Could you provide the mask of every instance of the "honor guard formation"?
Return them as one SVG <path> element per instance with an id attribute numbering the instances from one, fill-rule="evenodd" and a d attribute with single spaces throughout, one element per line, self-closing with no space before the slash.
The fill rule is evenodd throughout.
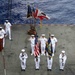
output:
<path id="1" fill-rule="evenodd" d="M 54 55 L 55 57 L 57 43 L 58 41 L 54 34 L 52 34 L 48 37 L 50 38 L 46 38 L 46 35 L 45 34 L 41 34 L 41 35 L 42 36 L 38 37 L 37 33 L 36 35 L 31 35 L 29 39 L 28 40 L 30 43 L 31 48 L 30 46 L 31 50 L 30 52 L 31 54 L 29 55 L 34 56 L 33 60 L 34 59 L 35 66 L 35 70 L 40 70 L 41 65 L 39 64 L 42 63 L 40 57 L 43 56 L 41 57 L 46 56 L 47 60 L 46 58 L 47 68 L 48 71 L 52 71 L 53 59 Z M 11 32 L 11 26 L 12 26 L 10 22 L 7 20 L 6 20 L 4 24 L 4 30 L 1 26 L 0 29 L 0 46 L 1 44 L 0 49 L 2 50 L 4 47 L 5 43 L 5 39 L 8 35 L 10 41 L 11 39 L 12 41 Z M 27 63 L 26 62 L 28 58 L 28 56 L 26 52 L 26 49 L 22 49 L 20 55 L 19 53 L 19 57 L 21 65 L 21 71 L 25 71 L 27 67 L 26 68 L 26 64 L 29 64 Z M 59 62 L 58 60 L 59 64 L 59 69 L 60 71 L 64 71 L 65 64 L 67 59 L 67 57 L 65 53 L 65 50 L 62 50 L 59 56 L 58 55 L 59 59 Z"/>
<path id="2" fill-rule="evenodd" d="M 54 34 L 51 34 L 51 36 L 49 36 L 48 40 L 45 36 L 45 34 L 42 34 L 39 38 L 38 35 L 31 35 L 29 39 L 27 40 L 31 42 L 30 43 L 31 48 L 30 46 L 31 50 L 30 52 L 32 57 L 32 54 L 34 56 L 35 70 L 39 70 L 41 66 L 40 64 L 41 62 L 39 61 L 41 61 L 40 57 L 42 56 L 46 56 L 47 58 L 47 62 L 46 60 L 47 64 L 47 71 L 52 71 L 53 58 L 55 53 L 56 53 L 56 46 L 58 41 L 56 37 L 55 38 Z M 21 63 L 21 70 L 24 71 L 26 70 L 26 61 L 28 57 L 27 52 L 26 54 L 25 49 L 22 49 L 20 55 L 19 56 Z M 67 57 L 64 50 L 62 50 L 60 55 L 58 56 L 59 58 L 59 62 L 58 60 L 59 63 L 59 67 L 60 65 L 59 69 L 60 71 L 64 71 L 64 69 Z"/>

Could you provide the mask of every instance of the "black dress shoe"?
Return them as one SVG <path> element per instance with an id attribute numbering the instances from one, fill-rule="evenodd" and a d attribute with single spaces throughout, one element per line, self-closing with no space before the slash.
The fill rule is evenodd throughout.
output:
<path id="1" fill-rule="evenodd" d="M 65 71 L 63 69 L 59 69 L 61 71 Z"/>
<path id="2" fill-rule="evenodd" d="M 52 71 L 50 68 L 49 71 Z"/>
<path id="3" fill-rule="evenodd" d="M 21 69 L 21 71 L 25 71 L 25 69 Z"/>
<path id="4" fill-rule="evenodd" d="M 62 71 L 64 71 L 63 68 Z"/>
<path id="5" fill-rule="evenodd" d="M 36 69 L 34 70 L 38 70 L 40 69 Z"/>

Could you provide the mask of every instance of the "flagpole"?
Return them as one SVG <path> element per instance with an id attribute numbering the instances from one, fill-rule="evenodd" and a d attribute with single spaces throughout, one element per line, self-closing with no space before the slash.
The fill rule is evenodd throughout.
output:
<path id="1" fill-rule="evenodd" d="M 40 29 L 42 26 L 42 20 L 40 20 Z"/>
<path id="2" fill-rule="evenodd" d="M 33 23 L 34 27 L 36 24 L 36 20 L 34 16 L 33 15 L 34 11 L 35 12 L 34 6 L 35 7 L 33 3 L 32 8 L 33 8 L 32 13 Z"/>

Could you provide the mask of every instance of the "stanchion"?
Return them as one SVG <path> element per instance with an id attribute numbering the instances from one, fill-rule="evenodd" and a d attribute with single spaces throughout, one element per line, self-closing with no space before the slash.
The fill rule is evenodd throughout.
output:
<path id="1" fill-rule="evenodd" d="M 4 54 L 4 50 L 2 50 L 3 61 L 4 71 L 4 75 L 6 75 L 6 70 L 5 59 Z"/>

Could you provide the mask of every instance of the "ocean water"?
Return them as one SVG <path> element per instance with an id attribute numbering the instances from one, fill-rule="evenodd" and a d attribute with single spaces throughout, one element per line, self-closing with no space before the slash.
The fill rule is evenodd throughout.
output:
<path id="1" fill-rule="evenodd" d="M 32 8 L 33 7 L 38 8 L 41 10 L 51 18 L 52 19 L 47 20 L 45 19 L 42 21 L 44 25 L 45 24 L 75 24 L 75 0 L 12 0 L 12 5 L 10 2 L 8 6 L 8 0 L 0 0 L 0 24 L 3 24 L 6 19 L 9 19 L 12 24 L 27 24 L 33 22 L 32 18 L 31 20 L 26 17 L 27 13 L 27 5 L 30 4 Z M 39 20 L 37 20 L 36 23 L 39 23 Z"/>

